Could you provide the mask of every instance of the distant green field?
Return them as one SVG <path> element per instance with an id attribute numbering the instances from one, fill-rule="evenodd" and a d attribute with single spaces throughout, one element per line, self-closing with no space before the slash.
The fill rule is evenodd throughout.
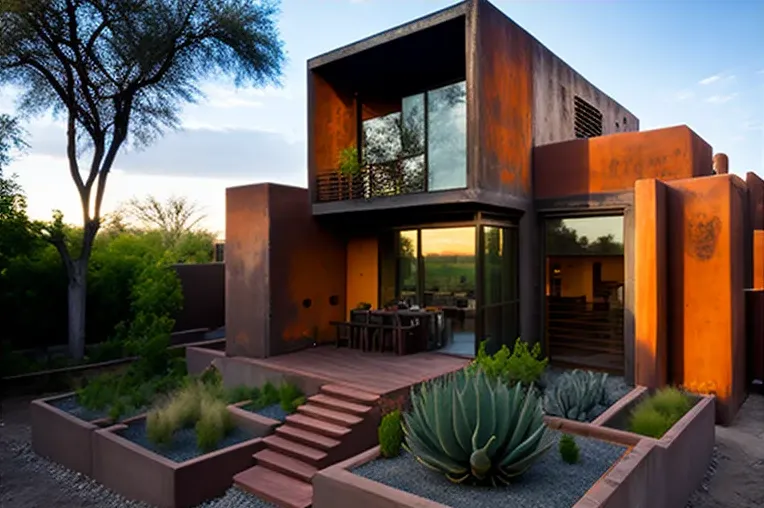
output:
<path id="1" fill-rule="evenodd" d="M 425 258 L 424 264 L 425 276 L 425 290 L 444 292 L 466 292 L 475 289 L 476 276 L 475 271 L 475 256 L 446 256 L 430 255 Z M 403 281 L 403 287 L 416 287 L 416 275 L 413 270 Z"/>

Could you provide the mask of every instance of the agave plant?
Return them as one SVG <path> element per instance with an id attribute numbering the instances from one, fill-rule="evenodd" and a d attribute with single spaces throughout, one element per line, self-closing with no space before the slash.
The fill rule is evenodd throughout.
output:
<path id="1" fill-rule="evenodd" d="M 524 473 L 554 442 L 544 422 L 540 401 L 533 389 L 525 388 L 519 383 L 512 388 L 499 381 L 492 381 L 480 370 L 472 372 L 460 371 L 444 379 L 425 383 L 418 393 L 412 390 L 412 410 L 404 416 L 405 447 L 419 462 L 432 469 L 443 473 L 454 482 L 504 484 Z"/>
<path id="2" fill-rule="evenodd" d="M 567 372 L 561 375 L 557 383 L 546 390 L 544 398 L 544 410 L 548 415 L 581 421 L 586 421 L 594 408 L 599 405 L 604 403 L 605 395 L 605 383 L 608 377 L 606 373 L 597 373 L 590 371 L 584 371 L 576 369 L 571 372 Z"/>

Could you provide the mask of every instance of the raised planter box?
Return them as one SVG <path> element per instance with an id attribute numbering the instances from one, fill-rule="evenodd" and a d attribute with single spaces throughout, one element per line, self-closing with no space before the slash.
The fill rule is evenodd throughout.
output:
<path id="1" fill-rule="evenodd" d="M 694 395 L 695 405 L 670 429 L 659 440 L 632 433 L 626 430 L 630 413 L 639 402 L 651 393 L 646 387 L 639 387 L 620 400 L 591 424 L 614 430 L 624 434 L 630 434 L 636 439 L 652 442 L 655 446 L 657 465 L 661 473 L 658 480 L 648 487 L 655 492 L 652 497 L 651 506 L 657 508 L 671 508 L 685 505 L 691 494 L 700 485 L 712 456 L 715 439 L 715 400 L 714 396 Z"/>
<path id="2" fill-rule="evenodd" d="M 30 414 L 32 434 L 32 447 L 35 453 L 63 465 L 68 468 L 86 475 L 91 476 L 92 466 L 92 436 L 95 431 L 111 422 L 110 418 L 96 418 L 89 420 L 83 420 L 53 405 L 57 402 L 75 396 L 74 392 L 66 394 L 35 400 L 30 404 Z"/>
<path id="3" fill-rule="evenodd" d="M 231 486 L 234 475 L 254 465 L 253 455 L 264 448 L 261 438 L 271 433 L 280 422 L 229 406 L 230 411 L 237 427 L 248 430 L 253 438 L 182 462 L 177 462 L 145 448 L 121 436 L 119 432 L 127 429 L 127 424 L 146 417 L 142 416 L 126 422 L 93 432 L 93 479 L 127 498 L 148 503 L 161 508 L 177 508 L 195 506 L 207 500 L 221 495 Z"/>
<path id="4" fill-rule="evenodd" d="M 349 508 L 361 506 L 368 508 L 410 507 L 415 508 L 443 508 L 451 505 L 438 502 L 378 482 L 353 473 L 355 469 L 380 458 L 378 446 L 348 460 L 320 471 L 313 479 L 313 508 Z M 647 506 L 652 494 L 644 487 L 647 478 L 654 474 L 653 448 L 655 444 L 648 441 L 640 441 L 633 447 L 619 441 L 620 433 L 611 433 L 609 429 L 594 430 L 612 443 L 622 445 L 626 450 L 574 505 L 580 508 L 592 508 L 596 507 L 619 508 L 630 506 Z M 566 432 L 576 434 L 577 430 L 591 425 L 561 419 L 558 424 L 565 427 Z M 495 506 L 513 502 L 508 497 L 504 496 Z M 479 489 L 473 489 L 473 496 L 481 496 Z M 513 486 L 504 487 L 509 494 Z M 554 449 L 547 453 L 559 453 Z M 473 497 L 475 506 L 479 502 Z M 578 467 L 564 465 L 560 467 Z M 466 506 L 463 501 L 460 506 Z M 556 505 L 551 501 L 550 506 Z"/>

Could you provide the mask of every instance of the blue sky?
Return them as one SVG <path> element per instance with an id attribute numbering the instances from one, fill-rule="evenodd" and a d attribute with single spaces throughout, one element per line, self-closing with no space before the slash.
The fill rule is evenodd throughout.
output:
<path id="1" fill-rule="evenodd" d="M 640 118 L 642 130 L 686 123 L 713 146 L 714 151 L 729 154 L 731 171 L 740 174 L 752 170 L 764 176 L 764 0 L 669 0 L 507 1 L 497 0 L 493 3 L 606 93 L 618 101 Z M 235 90 L 227 81 L 206 85 L 207 100 L 184 109 L 182 131 L 170 133 L 143 152 L 122 154 L 117 160 L 105 201 L 106 212 L 131 196 L 184 194 L 200 203 L 208 214 L 206 226 L 224 235 L 225 187 L 264 181 L 306 185 L 306 59 L 455 3 L 437 0 L 283 0 L 279 25 L 289 59 L 281 88 Z M 74 222 L 79 215 L 77 194 L 67 172 L 62 125 L 48 117 L 29 122 L 32 150 L 11 167 L 28 193 L 30 212 L 35 218 L 47 218 L 56 207 Z M 13 111 L 12 90 L 0 93 L 0 113 Z"/>

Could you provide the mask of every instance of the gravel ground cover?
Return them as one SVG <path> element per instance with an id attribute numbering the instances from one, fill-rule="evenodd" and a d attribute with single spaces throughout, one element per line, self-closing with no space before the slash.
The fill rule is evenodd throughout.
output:
<path id="1" fill-rule="evenodd" d="M 183 462 L 205 454 L 197 446 L 195 428 L 185 428 L 178 431 L 174 434 L 172 443 L 168 446 L 160 446 L 149 441 L 146 432 L 145 420 L 141 419 L 128 424 L 127 428 L 116 432 L 120 436 L 149 450 L 176 462 Z M 221 449 L 255 438 L 252 434 L 243 429 L 237 427 L 219 442 L 215 450 Z"/>
<path id="2" fill-rule="evenodd" d="M 241 407 L 247 411 L 253 412 L 262 416 L 283 422 L 288 414 L 282 409 L 280 404 L 275 404 L 259 409 L 255 409 L 254 404 L 249 404 Z"/>
<path id="3" fill-rule="evenodd" d="M 107 411 L 103 410 L 99 411 L 90 410 L 82 406 L 78 403 L 76 394 L 71 396 L 56 400 L 47 402 L 50 405 L 75 417 L 85 421 L 91 421 L 108 416 Z"/>
<path id="4" fill-rule="evenodd" d="M 380 483 L 456 508 L 494 508 L 500 506 L 521 506 L 525 508 L 559 508 L 573 506 L 586 492 L 626 451 L 626 447 L 601 441 L 576 436 L 581 452 L 581 461 L 571 466 L 563 462 L 557 449 L 557 440 L 561 434 L 555 432 L 555 445 L 527 471 L 518 482 L 506 487 L 475 487 L 453 484 L 443 475 L 428 469 L 417 462 L 413 456 L 405 452 L 395 459 L 379 459 L 353 469 L 354 473 Z"/>

